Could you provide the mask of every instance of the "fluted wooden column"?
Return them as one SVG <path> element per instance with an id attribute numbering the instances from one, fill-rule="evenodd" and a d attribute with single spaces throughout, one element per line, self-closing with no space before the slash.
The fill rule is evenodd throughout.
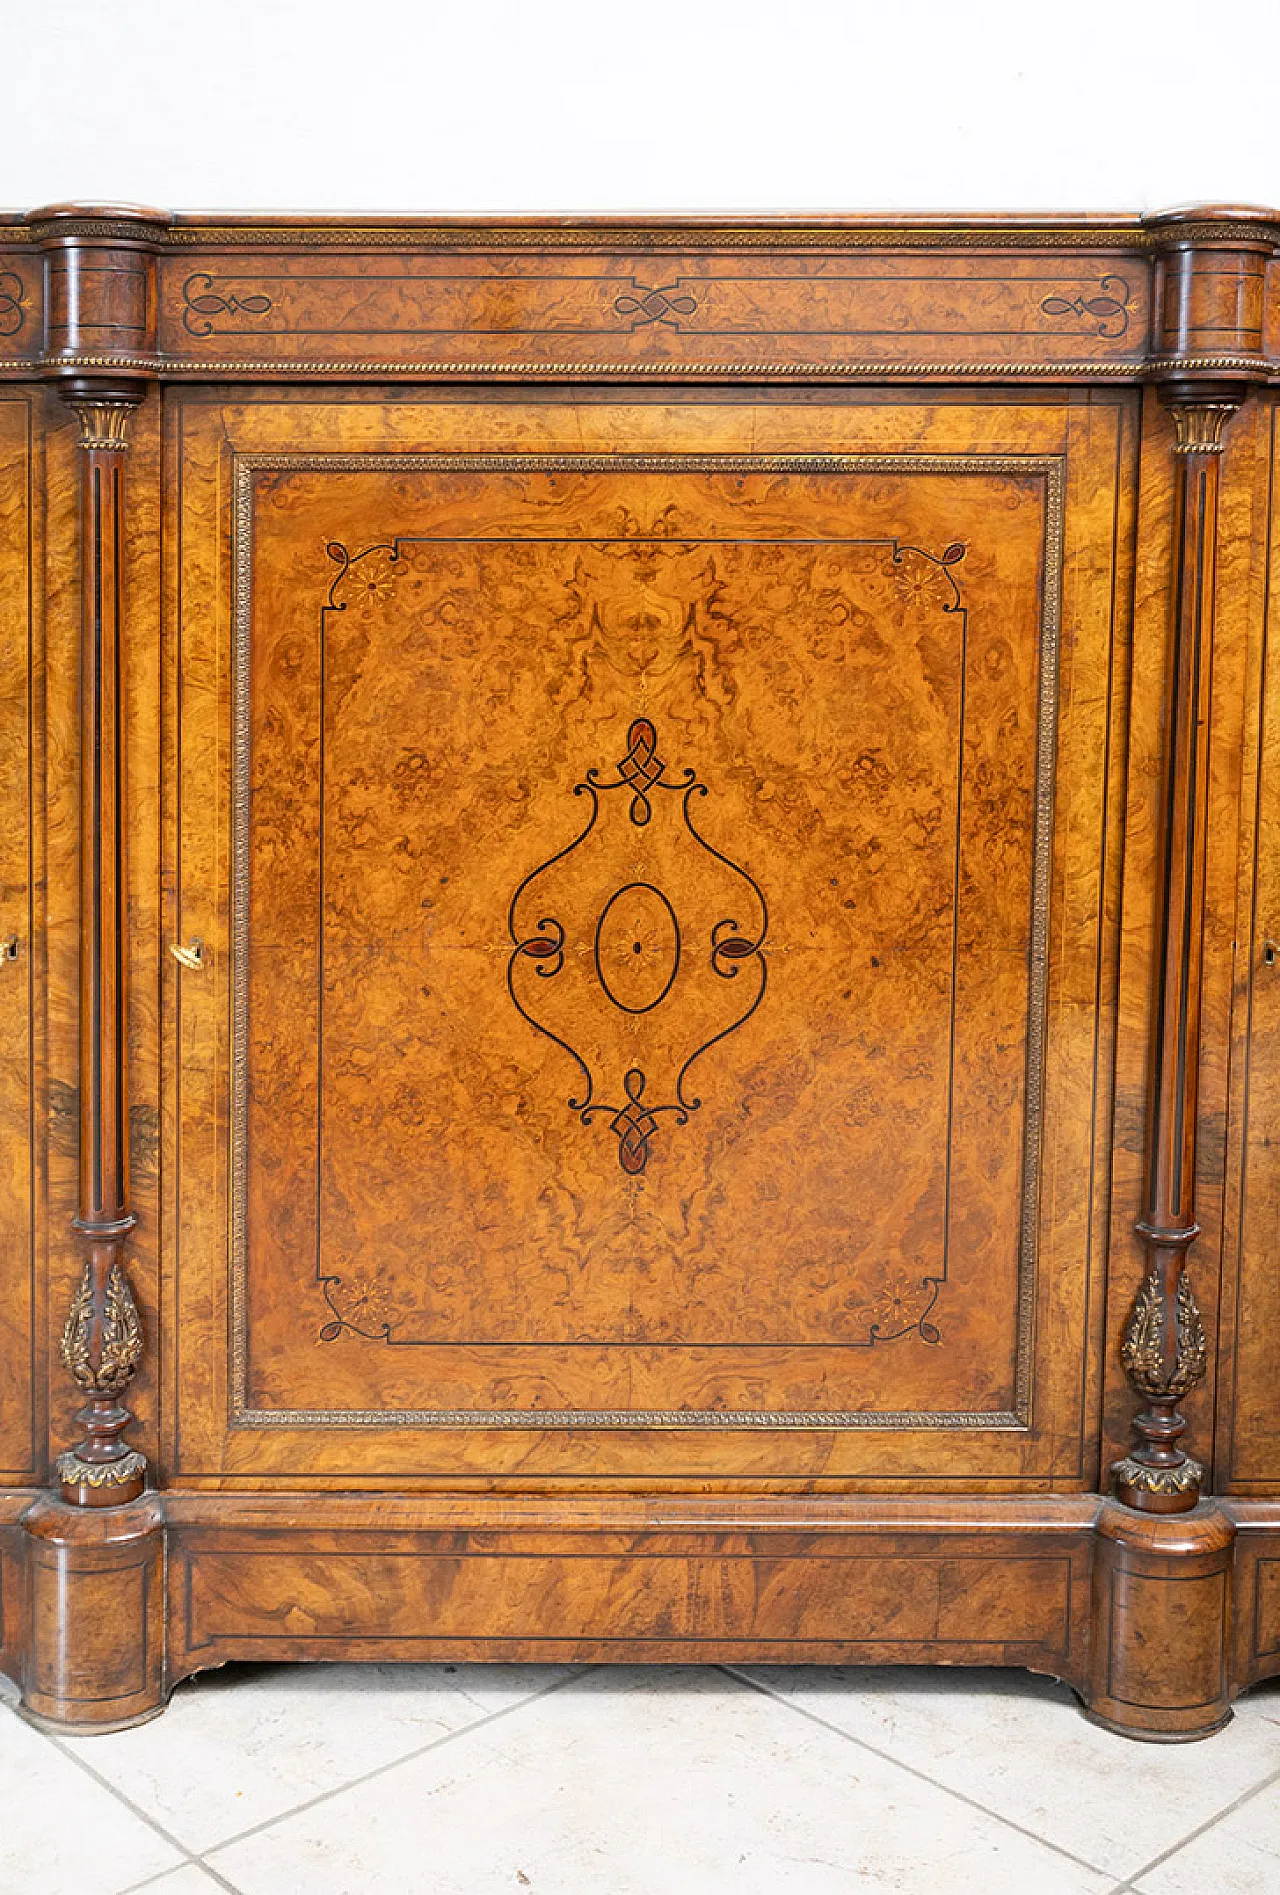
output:
<path id="1" fill-rule="evenodd" d="M 87 1248 L 83 1272 L 65 1327 L 61 1351 L 66 1368 L 90 1399 L 79 1417 L 86 1431 L 80 1444 L 59 1456 L 57 1471 L 64 1499 L 82 1505 L 113 1505 L 133 1499 L 143 1490 L 146 1461 L 121 1438 L 131 1416 L 119 1399 L 142 1358 L 141 1330 L 127 1275 L 125 1245 L 134 1222 L 129 1206 L 126 939 L 126 748 L 122 690 L 123 576 L 121 547 L 128 426 L 137 397 L 126 393 L 105 396 L 97 389 L 69 396 L 80 423 L 82 510 L 80 925 L 80 1170 L 77 1227 Z"/>
<path id="2" fill-rule="evenodd" d="M 84 1245 L 84 1265 L 62 1335 L 62 1362 L 89 1400 L 80 1415 L 84 1437 L 57 1460 L 62 1499 L 83 1508 L 123 1505 L 143 1492 L 145 1459 L 122 1438 L 131 1417 L 120 1399 L 142 1358 L 143 1336 L 128 1278 L 127 1240 L 135 1222 L 128 1202 L 127 751 L 123 685 L 126 584 L 123 550 L 129 424 L 148 386 L 148 360 L 155 346 L 155 236 L 165 217 L 150 212 L 98 212 L 70 204 L 31 214 L 46 260 L 46 370 L 79 421 L 81 461 L 80 558 L 82 580 L 80 665 L 79 1199 L 75 1227 Z"/>
<path id="3" fill-rule="evenodd" d="M 1161 778 L 1156 922 L 1148 1077 L 1144 1202 L 1136 1228 L 1148 1265 L 1120 1343 L 1124 1370 L 1145 1405 L 1134 1420 L 1135 1444 L 1112 1469 L 1116 1497 L 1128 1507 L 1156 1515 L 1194 1510 L 1201 1497 L 1203 1470 L 1180 1446 L 1186 1425 L 1177 1405 L 1206 1372 L 1206 1340 L 1188 1262 L 1197 1238 L 1195 1191 L 1209 770 L 1209 729 L 1216 593 L 1219 471 L 1228 419 L 1268 370 L 1263 344 L 1266 284 L 1274 237 L 1273 223 L 1264 213 L 1236 212 L 1229 223 L 1209 211 L 1166 214 L 1148 221 L 1157 249 L 1153 286 L 1153 369 L 1172 420 L 1175 491 L 1171 550 L 1171 617 Z"/>
<path id="4" fill-rule="evenodd" d="M 1206 1339 L 1187 1268 L 1187 1254 L 1199 1233 L 1194 1212 L 1202 947 L 1204 922 L 1209 720 L 1216 571 L 1218 473 L 1224 425 L 1240 399 L 1230 391 L 1181 391 L 1170 400 L 1176 457 L 1175 534 L 1172 551 L 1173 617 L 1161 789 L 1159 901 L 1148 1090 L 1145 1210 L 1136 1227 L 1150 1266 L 1123 1336 L 1121 1355 L 1130 1380 L 1147 1405 L 1135 1420 L 1136 1445 L 1113 1469 L 1118 1499 L 1142 1511 L 1168 1513 L 1190 1510 L 1199 1500 L 1203 1469 L 1179 1445 L 1186 1424 L 1176 1405 L 1206 1371 Z"/>

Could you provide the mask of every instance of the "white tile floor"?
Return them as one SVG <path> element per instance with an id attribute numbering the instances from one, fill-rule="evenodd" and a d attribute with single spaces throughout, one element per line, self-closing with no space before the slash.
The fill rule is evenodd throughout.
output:
<path id="1" fill-rule="evenodd" d="M 1280 1681 L 1246 1696 L 1228 1730 L 1199 1746 L 1133 1746 L 1086 1723 L 1065 1687 L 1020 1673 L 974 1671 L 317 1666 L 228 1668 L 180 1686 L 163 1718 L 129 1732 L 85 1740 L 51 1739 L 0 1706 L 0 1891 L 24 1895 L 118 1895 L 141 1887 L 165 1895 L 613 1895 L 1158 1895 L 1280 1895 Z"/>

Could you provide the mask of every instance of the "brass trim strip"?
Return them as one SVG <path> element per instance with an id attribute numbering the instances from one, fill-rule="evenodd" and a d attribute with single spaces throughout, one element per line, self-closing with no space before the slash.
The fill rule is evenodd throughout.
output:
<path id="1" fill-rule="evenodd" d="M 1011 220 L 990 223 L 884 224 L 709 222 L 628 223 L 603 220 L 574 225 L 468 222 L 359 224 L 288 223 L 204 224 L 197 222 L 166 225 L 123 219 L 85 217 L 37 223 L 18 222 L 0 227 L 0 246 L 35 246 L 72 239 L 141 243 L 154 250 L 312 248 L 316 251 L 401 248 L 408 250 L 544 249 L 553 250 L 861 249 L 1072 250 L 1149 253 L 1183 240 L 1269 244 L 1277 223 L 1186 222 L 1155 230 L 1136 222 L 1049 225 Z"/>
<path id="2" fill-rule="evenodd" d="M 230 1138 L 230 1355 L 229 1420 L 233 1426 L 602 1429 L 816 1430 L 895 1429 L 1025 1431 L 1031 1425 L 1037 1248 L 1055 776 L 1057 747 L 1060 621 L 1064 546 L 1066 467 L 1062 456 L 1028 455 L 510 455 L 345 453 L 331 454 L 248 453 L 234 457 L 233 563 L 234 567 L 231 950 L 232 982 Z M 1032 898 L 1022 1196 L 1019 1239 L 1017 1336 L 1013 1411 L 944 1413 L 840 1411 L 790 1414 L 713 1410 L 666 1411 L 264 1410 L 249 1407 L 248 1383 L 246 1193 L 250 728 L 249 677 L 252 609 L 253 477 L 257 472 L 616 472 L 622 469 L 657 472 L 1040 475 L 1046 482 L 1032 873 Z"/>
<path id="3" fill-rule="evenodd" d="M 233 380 L 247 376 L 312 376 L 348 380 L 400 378 L 421 379 L 633 379 L 637 378 L 768 379 L 1015 379 L 1139 378 L 1153 372 L 1217 369 L 1265 376 L 1272 368 L 1265 358 L 1233 355 L 1148 360 L 1140 358 L 1022 362 L 836 361 L 830 360 L 705 362 L 682 360 L 566 361 L 361 361 L 355 358 L 312 359 L 292 358 L 201 359 L 125 353 L 94 355 L 63 355 L 4 363 L 2 372 L 23 375 L 64 371 L 127 371 L 151 375 Z"/>
<path id="4" fill-rule="evenodd" d="M 674 1411 L 522 1410 L 255 1410 L 241 1407 L 232 1413 L 232 1427 L 335 1428 L 413 1427 L 442 1429 L 527 1430 L 629 1431 L 684 1430 L 720 1432 L 894 1430 L 1026 1432 L 1029 1421 L 1015 1411 L 991 1411 L 928 1413 L 883 1411 L 870 1414 L 852 1411 L 774 1413 L 757 1411 L 679 1410 Z"/>
<path id="5" fill-rule="evenodd" d="M 108 216 L 13 222 L 0 227 L 0 246 L 23 247 L 81 239 L 142 244 L 152 250 L 310 248 L 316 251 L 401 248 L 407 250 L 626 250 L 803 249 L 1052 251 L 1062 249 L 1147 255 L 1195 243 L 1223 243 L 1272 249 L 1280 238 L 1280 209 L 1250 221 L 1200 217 L 1193 211 L 1142 221 L 1046 223 L 1012 217 L 996 221 L 805 223 L 669 219 L 655 224 L 596 218 L 579 224 L 389 221 L 384 224 L 273 223 L 269 218 L 246 224 L 185 222 L 168 224 Z"/>
<path id="6" fill-rule="evenodd" d="M 157 236 L 158 248 L 280 247 L 305 246 L 320 249 L 520 249 L 618 250 L 811 249 L 1069 249 L 1144 252 L 1168 246 L 1173 232 L 1153 233 L 1139 226 L 1044 228 L 1029 226 L 1001 227 L 785 225 L 770 226 L 674 224 L 656 226 L 585 225 L 576 227 L 479 225 L 345 227 L 326 230 L 303 226 L 171 227 Z M 1191 225 L 1186 235 L 1200 241 L 1268 242 L 1267 225 Z M 55 234 L 97 234 L 97 227 L 86 225 L 81 233 L 59 224 Z"/>
<path id="7" fill-rule="evenodd" d="M 658 360 L 600 361 L 585 357 L 578 361 L 363 361 L 356 359 L 255 358 L 202 360 L 155 355 L 115 353 L 11 359 L 0 364 L 0 379 L 26 379 L 64 372 L 122 372 L 152 377 L 203 380 L 309 377 L 356 382 L 387 379 L 484 381 L 493 380 L 778 380 L 860 381 L 937 380 L 961 381 L 1100 380 L 1137 382 L 1167 376 L 1232 374 L 1266 382 L 1280 376 L 1280 361 L 1256 354 L 1205 354 L 1115 359 L 981 362 L 874 360 L 723 361 Z"/>

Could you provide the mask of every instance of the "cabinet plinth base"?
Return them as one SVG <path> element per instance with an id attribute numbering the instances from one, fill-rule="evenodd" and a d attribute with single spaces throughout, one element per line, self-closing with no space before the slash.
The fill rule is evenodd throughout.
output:
<path id="1" fill-rule="evenodd" d="M 156 1715 L 166 1695 L 164 1656 L 164 1513 L 158 1496 L 146 1494 L 122 1505 L 84 1508 L 42 1495 L 24 1514 L 28 1610 L 22 1712 L 30 1721 L 58 1733 L 117 1730 Z"/>
<path id="2" fill-rule="evenodd" d="M 1114 1502 L 1105 1503 L 1096 1522 L 1092 1659 L 1086 1709 L 1092 1720 L 1116 1732 L 1146 1741 L 1185 1742 L 1210 1736 L 1230 1720 L 1228 1658 L 1235 1523 L 1217 1504 L 1203 1500 L 1194 1510 L 1170 1515 L 1134 1511 Z"/>
<path id="3" fill-rule="evenodd" d="M 1171 1745 L 1196 1743 L 1214 1735 L 1223 1729 L 1233 1720 L 1234 1712 L 1229 1709 L 1215 1722 L 1193 1730 L 1150 1730 L 1108 1718 L 1083 1705 L 1082 1714 L 1087 1721 L 1111 1733 L 1138 1742 Z"/>
<path id="4" fill-rule="evenodd" d="M 24 1701 L 15 1706 L 16 1715 L 35 1729 L 49 1735 L 64 1738 L 90 1737 L 121 1732 L 146 1724 L 161 1716 L 167 1705 L 167 1700 L 142 1713 L 108 1722 L 89 1722 L 47 1717 L 33 1711 Z"/>
<path id="5" fill-rule="evenodd" d="M 168 1490 L 116 1508 L 82 1510 L 50 1497 L 0 1493 L 0 1578 L 7 1638 L 0 1663 L 23 1687 L 22 1715 L 56 1734 L 117 1731 L 158 1715 L 175 1681 L 230 1662 L 298 1661 L 998 1665 L 1055 1675 L 1077 1690 L 1089 1720 L 1119 1735 L 1156 1743 L 1194 1742 L 1224 1728 L 1235 1693 L 1278 1669 L 1274 1626 L 1280 1623 L 1280 1505 L 1209 1500 L 1176 1517 L 1137 1514 L 1097 1495 L 1030 1496 L 694 1495 L 541 1496 L 532 1494 L 227 1493 Z"/>

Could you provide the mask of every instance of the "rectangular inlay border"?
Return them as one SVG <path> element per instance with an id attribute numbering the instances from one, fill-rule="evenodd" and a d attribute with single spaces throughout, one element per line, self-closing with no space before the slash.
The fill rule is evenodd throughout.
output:
<path id="1" fill-rule="evenodd" d="M 1023 1431 L 1030 1427 L 1047 979 L 1048 916 L 1051 887 L 1065 503 L 1065 462 L 1053 455 L 627 454 L 520 454 L 248 453 L 233 457 L 233 531 L 231 996 L 229 1422 L 240 1427 L 307 1428 L 384 1426 L 452 1429 L 749 1430 L 956 1429 L 974 1431 Z M 1013 1408 L 999 1411 L 866 1411 L 788 1412 L 748 1410 L 455 1410 L 257 1409 L 250 1406 L 248 1387 L 247 1238 L 247 1084 L 251 630 L 253 565 L 253 480 L 258 472 L 371 473 L 605 473 L 621 471 L 743 474 L 1040 476 L 1045 481 L 1026 1076 Z"/>

